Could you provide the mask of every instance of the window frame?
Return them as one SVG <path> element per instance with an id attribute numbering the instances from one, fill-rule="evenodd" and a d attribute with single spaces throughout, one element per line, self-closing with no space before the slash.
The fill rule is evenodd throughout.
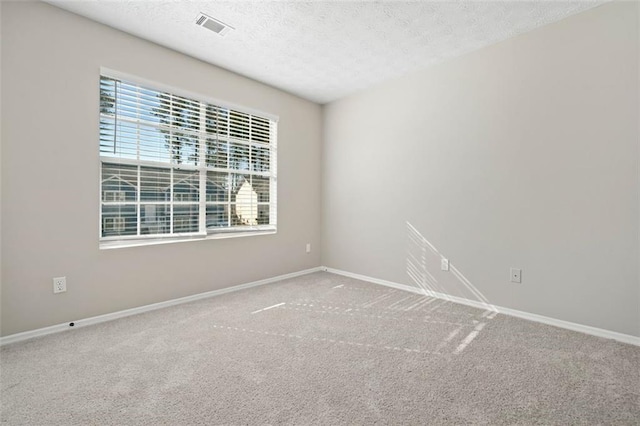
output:
<path id="1" fill-rule="evenodd" d="M 137 85 L 145 89 L 181 97 L 194 101 L 206 107 L 211 106 L 250 115 L 269 120 L 269 144 L 249 140 L 237 142 L 245 147 L 254 146 L 268 149 L 269 157 L 269 170 L 261 174 L 252 170 L 232 169 L 229 163 L 226 168 L 208 167 L 204 158 L 206 152 L 204 140 L 215 134 L 198 131 L 198 160 L 196 165 L 168 163 L 135 159 L 103 156 L 99 148 L 98 152 L 100 196 L 99 205 L 99 243 L 101 249 L 106 249 L 199 240 L 275 234 L 277 230 L 277 138 L 278 116 L 206 96 L 110 69 L 101 66 L 98 81 L 99 87 L 103 77 Z M 230 179 L 233 174 L 242 176 L 253 175 L 269 179 L 269 202 L 258 202 L 253 207 L 258 213 L 260 204 L 269 208 L 269 224 L 244 226 L 232 225 L 231 206 L 238 206 L 237 200 L 232 202 L 230 196 L 226 202 L 209 200 L 214 195 L 207 192 L 209 172 L 227 173 Z M 105 192 L 119 192 L 120 197 L 125 196 L 125 191 L 112 191 L 103 189 L 103 166 L 107 164 L 137 167 L 138 183 L 135 200 L 105 201 Z M 136 212 L 136 235 L 103 236 L 104 217 L 103 208 L 107 205 L 122 205 L 133 206 Z M 164 169 L 170 172 L 170 201 L 146 201 L 141 199 L 140 176 L 144 167 Z M 169 218 L 170 228 L 169 234 L 142 234 L 143 220 L 142 208 L 152 204 L 171 206 Z M 199 177 L 199 192 L 198 201 L 181 199 L 189 194 L 179 194 L 180 200 L 174 200 L 174 172 L 177 170 L 186 172 L 195 171 Z M 176 218 L 173 211 L 176 206 L 196 206 L 198 210 L 198 221 L 197 232 L 173 232 Z M 210 228 L 207 213 L 207 207 L 219 205 L 227 209 L 228 226 L 219 228 Z M 234 143 L 232 136 L 228 133 L 226 143 L 229 147 Z M 101 123 L 104 116 L 99 106 L 98 117 Z M 116 122 L 117 113 L 113 115 Z M 100 140 L 100 130 L 98 134 Z"/>

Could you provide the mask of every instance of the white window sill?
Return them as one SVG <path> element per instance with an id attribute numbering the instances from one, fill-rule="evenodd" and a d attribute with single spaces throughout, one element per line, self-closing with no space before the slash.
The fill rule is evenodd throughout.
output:
<path id="1" fill-rule="evenodd" d="M 205 236 L 190 236 L 162 238 L 137 239 L 125 240 L 100 241 L 100 250 L 105 250 L 123 248 L 143 246 L 189 242 L 198 241 L 224 239 L 242 237 L 246 237 L 266 235 L 272 235 L 277 233 L 277 229 L 271 229 L 269 230 L 263 230 L 232 232 L 222 232 L 214 234 L 210 234 Z"/>

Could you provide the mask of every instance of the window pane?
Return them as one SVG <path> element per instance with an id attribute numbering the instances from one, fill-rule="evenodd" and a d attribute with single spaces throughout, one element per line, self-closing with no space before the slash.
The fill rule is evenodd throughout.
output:
<path id="1" fill-rule="evenodd" d="M 253 171 L 264 172 L 268 172 L 270 164 L 270 151 L 269 147 L 255 147 L 255 146 L 251 148 L 251 168 Z"/>
<path id="2" fill-rule="evenodd" d="M 228 204 L 218 204 L 216 205 L 207 205 L 206 210 L 206 223 L 207 229 L 225 227 L 229 226 Z"/>
<path id="3" fill-rule="evenodd" d="M 224 172 L 215 172 L 207 171 L 207 177 L 206 200 L 208 202 L 224 202 L 228 201 L 229 191 L 229 174 Z"/>
<path id="4" fill-rule="evenodd" d="M 257 142 L 269 144 L 270 138 L 270 121 L 264 118 L 253 116 L 251 118 L 251 140 Z"/>
<path id="5" fill-rule="evenodd" d="M 259 205 L 258 206 L 258 216 L 257 221 L 258 225 L 266 225 L 270 224 L 270 206 L 267 204 L 261 204 Z"/>
<path id="6" fill-rule="evenodd" d="M 223 168 L 228 168 L 228 143 L 225 141 L 221 141 L 216 139 L 208 138 L 206 140 L 206 166 L 210 167 Z"/>
<path id="7" fill-rule="evenodd" d="M 199 171 L 186 171 L 174 170 L 173 201 L 178 202 L 199 202 Z"/>
<path id="8" fill-rule="evenodd" d="M 143 88 L 136 85 L 124 82 L 118 82 L 116 98 L 118 114 L 134 119 L 143 121 L 157 125 L 161 123 L 159 112 L 162 110 L 162 103 L 158 96 L 157 92 L 153 90 Z"/>
<path id="9" fill-rule="evenodd" d="M 231 110 L 230 113 L 230 136 L 236 138 L 245 140 L 249 140 L 249 114 L 237 111 Z"/>
<path id="10" fill-rule="evenodd" d="M 185 129 L 193 130 L 197 131 L 200 126 L 200 103 L 177 95 L 172 95 L 171 111 L 172 113 L 172 126 Z"/>
<path id="11" fill-rule="evenodd" d="M 138 118 L 147 122 L 157 125 L 161 124 L 160 118 L 158 113 L 161 107 L 161 103 L 156 91 L 139 87 L 136 94 L 136 99 L 138 110 Z M 120 97 L 123 97 L 122 93 Z"/>
<path id="12" fill-rule="evenodd" d="M 141 167 L 140 186 L 141 184 L 141 201 L 170 201 L 170 188 L 171 170 L 163 168 Z"/>
<path id="13" fill-rule="evenodd" d="M 117 156 L 117 148 L 115 137 L 115 122 L 113 119 L 100 117 L 100 156 Z"/>
<path id="14" fill-rule="evenodd" d="M 230 188 L 230 192 L 231 202 L 236 202 L 236 198 L 239 190 L 245 182 L 250 182 L 250 175 L 245 175 L 233 173 L 229 175 L 230 183 L 229 181 Z"/>
<path id="15" fill-rule="evenodd" d="M 249 146 L 247 145 L 235 143 L 230 143 L 229 150 L 229 168 L 237 170 L 249 170 Z"/>
<path id="16" fill-rule="evenodd" d="M 158 97 L 157 106 L 153 109 L 154 115 L 158 117 L 160 123 L 165 126 L 184 129 L 198 130 L 200 119 L 200 111 L 199 102 L 175 95 L 164 93 L 158 93 Z"/>
<path id="17" fill-rule="evenodd" d="M 103 202 L 135 202 L 137 199 L 137 166 L 132 166 L 104 163 L 102 165 L 102 178 L 101 185 Z"/>
<path id="18" fill-rule="evenodd" d="M 198 139 L 196 136 L 182 132 L 162 130 L 166 140 L 166 145 L 170 148 L 171 162 L 177 164 L 184 164 L 197 165 L 198 161 Z"/>
<path id="19" fill-rule="evenodd" d="M 199 218 L 199 206 L 195 204 L 193 205 L 174 205 L 173 230 L 174 233 L 185 233 L 198 232 Z"/>
<path id="20" fill-rule="evenodd" d="M 137 145 L 138 141 L 137 128 L 138 127 L 135 123 L 131 123 L 122 121 L 118 121 L 115 127 L 115 155 L 120 158 L 137 159 Z"/>
<path id="21" fill-rule="evenodd" d="M 105 114 L 113 115 L 115 112 L 115 103 L 116 97 L 115 93 L 116 89 L 116 80 L 105 77 L 101 77 L 100 86 L 100 113 Z"/>
<path id="22" fill-rule="evenodd" d="M 114 236 L 137 235 L 137 205 L 114 205 L 102 204 L 102 236 L 106 237 Z"/>
<path id="23" fill-rule="evenodd" d="M 145 235 L 150 234 L 165 234 L 170 232 L 170 209 L 169 204 L 142 204 L 140 212 L 141 220 L 141 234 Z"/>
<path id="24" fill-rule="evenodd" d="M 170 136 L 167 132 L 151 126 L 138 125 L 136 129 L 139 140 L 139 145 L 138 147 L 140 160 L 166 163 L 170 163 Z"/>
<path id="25" fill-rule="evenodd" d="M 252 176 L 252 186 L 254 190 L 257 194 L 257 202 L 261 203 L 266 202 L 267 204 L 270 200 L 270 180 L 268 177 L 256 176 Z"/>
<path id="26" fill-rule="evenodd" d="M 219 107 L 212 105 L 207 105 L 206 112 L 206 132 L 210 134 L 214 134 L 222 136 L 228 136 L 229 116 L 229 110 L 225 108 Z"/>

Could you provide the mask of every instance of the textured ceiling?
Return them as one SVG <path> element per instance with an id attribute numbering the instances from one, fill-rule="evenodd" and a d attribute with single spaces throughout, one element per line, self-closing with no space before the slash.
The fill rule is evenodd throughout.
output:
<path id="1" fill-rule="evenodd" d="M 135 1 L 63 0 L 47 0 L 47 2 L 86 17 L 319 103 L 326 103 L 379 83 L 514 36 L 596 6 L 605 1 L 457 1 L 453 2 L 409 1 L 195 1 L 139 0 Z M 236 28 L 224 38 L 195 24 L 195 19 L 200 11 Z"/>

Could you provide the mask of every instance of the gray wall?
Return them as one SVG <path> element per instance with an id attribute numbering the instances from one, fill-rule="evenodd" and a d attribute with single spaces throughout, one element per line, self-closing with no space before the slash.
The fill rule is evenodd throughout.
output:
<path id="1" fill-rule="evenodd" d="M 325 108 L 323 155 L 323 263 L 327 266 L 390 281 L 422 286 L 462 297 L 632 335 L 640 336 L 638 154 L 638 3 L 610 3 L 568 19 L 329 104 Z M 424 241 L 448 258 L 459 273 L 439 271 L 439 258 Z M 523 284 L 509 283 L 509 267 L 523 268 Z"/>
<path id="2" fill-rule="evenodd" d="M 315 104 L 39 2 L 2 2 L 2 216 L 2 275 L 1 334 L 5 335 L 221 288 L 314 267 L 320 266 L 320 192 L 321 108 Z M 99 171 L 98 142 L 98 80 L 101 66 L 127 73 L 182 89 L 279 115 L 278 194 L 278 231 L 277 235 L 182 243 L 100 251 L 98 247 Z M 51 279 L 56 276 L 67 276 L 68 293 L 53 295 Z M 305 246 L 308 241 L 317 249 L 306 255 Z"/>

